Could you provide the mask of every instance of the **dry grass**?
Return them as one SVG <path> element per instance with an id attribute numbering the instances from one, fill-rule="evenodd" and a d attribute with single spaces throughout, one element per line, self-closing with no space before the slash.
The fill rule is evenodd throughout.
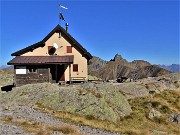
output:
<path id="1" fill-rule="evenodd" d="M 44 108 L 41 104 L 37 104 L 37 108 L 43 111 L 51 114 L 58 118 L 62 119 L 67 122 L 80 125 L 87 125 L 96 128 L 98 128 L 110 131 L 114 131 L 130 135 L 142 135 L 146 134 L 147 135 L 151 135 L 153 130 L 163 131 L 168 133 L 169 134 L 180 134 L 179 127 L 177 124 L 172 123 L 168 121 L 169 114 L 171 114 L 171 112 L 179 112 L 180 104 L 180 92 L 174 91 L 164 91 L 159 94 L 155 94 L 155 95 L 152 99 L 152 95 L 151 97 L 138 98 L 129 100 L 129 102 L 132 106 L 133 112 L 131 115 L 121 119 L 122 120 L 116 123 L 96 119 L 92 116 L 81 116 L 60 111 L 55 111 L 50 108 Z M 153 107 L 154 108 L 162 113 L 162 117 L 156 117 L 153 119 L 149 119 L 147 116 L 151 109 L 147 107 L 147 103 L 151 103 Z"/>
<path id="2" fill-rule="evenodd" d="M 74 134 L 74 135 L 78 133 L 77 130 L 71 127 L 66 125 L 67 126 L 59 126 L 61 127 L 53 126 L 49 127 L 48 126 L 49 130 L 61 132 L 64 134 Z"/>
<path id="3" fill-rule="evenodd" d="M 154 97 L 154 100 L 159 102 L 164 103 L 164 105 L 169 107 L 173 112 L 180 112 L 180 91 L 169 91 L 167 90 L 162 92 L 158 94 L 157 93 Z"/>
<path id="4" fill-rule="evenodd" d="M 2 120 L 9 123 L 10 122 L 12 122 L 13 118 L 12 116 L 7 115 L 3 117 Z"/>
<path id="5" fill-rule="evenodd" d="M 79 135 L 84 135 L 81 133 L 76 129 L 68 125 L 63 126 L 59 126 L 49 125 L 38 122 L 33 122 L 26 120 L 20 120 L 16 121 L 10 116 L 4 116 L 2 119 L 5 123 L 14 125 L 18 126 L 23 127 L 24 130 L 30 133 L 35 133 L 37 135 L 50 135 L 54 132 L 57 131 L 55 132 L 60 132 L 64 134 Z"/>

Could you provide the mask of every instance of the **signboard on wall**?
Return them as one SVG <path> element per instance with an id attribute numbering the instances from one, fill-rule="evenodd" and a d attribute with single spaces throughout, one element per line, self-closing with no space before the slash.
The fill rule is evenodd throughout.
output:
<path id="1" fill-rule="evenodd" d="M 27 72 L 27 71 L 25 66 L 16 66 L 16 70 L 15 68 L 16 74 L 26 74 Z"/>

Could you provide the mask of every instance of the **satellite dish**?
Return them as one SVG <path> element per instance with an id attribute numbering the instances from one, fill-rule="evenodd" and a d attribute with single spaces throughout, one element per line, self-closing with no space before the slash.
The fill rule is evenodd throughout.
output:
<path id="1" fill-rule="evenodd" d="M 57 43 L 54 43 L 53 46 L 55 49 L 58 49 L 58 47 Z"/>

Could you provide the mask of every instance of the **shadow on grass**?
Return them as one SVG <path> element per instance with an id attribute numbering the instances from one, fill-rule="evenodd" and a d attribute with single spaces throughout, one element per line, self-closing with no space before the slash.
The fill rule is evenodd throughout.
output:
<path id="1" fill-rule="evenodd" d="M 6 91 L 7 92 L 11 91 L 14 86 L 15 85 L 8 85 L 1 87 L 1 91 Z"/>

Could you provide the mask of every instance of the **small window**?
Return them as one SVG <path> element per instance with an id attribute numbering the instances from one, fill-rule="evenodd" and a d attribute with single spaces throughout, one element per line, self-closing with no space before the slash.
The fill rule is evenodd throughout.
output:
<path id="1" fill-rule="evenodd" d="M 48 53 L 50 51 L 53 46 L 48 46 Z"/>
<path id="2" fill-rule="evenodd" d="M 35 68 L 29 68 L 29 73 L 37 73 L 37 69 Z"/>
<path id="3" fill-rule="evenodd" d="M 67 46 L 67 53 L 72 53 L 72 46 Z"/>
<path id="4" fill-rule="evenodd" d="M 49 55 L 53 55 L 55 53 L 56 49 L 52 46 L 48 46 L 48 51 Z"/>
<path id="5" fill-rule="evenodd" d="M 73 72 L 78 72 L 78 64 L 73 64 Z"/>

